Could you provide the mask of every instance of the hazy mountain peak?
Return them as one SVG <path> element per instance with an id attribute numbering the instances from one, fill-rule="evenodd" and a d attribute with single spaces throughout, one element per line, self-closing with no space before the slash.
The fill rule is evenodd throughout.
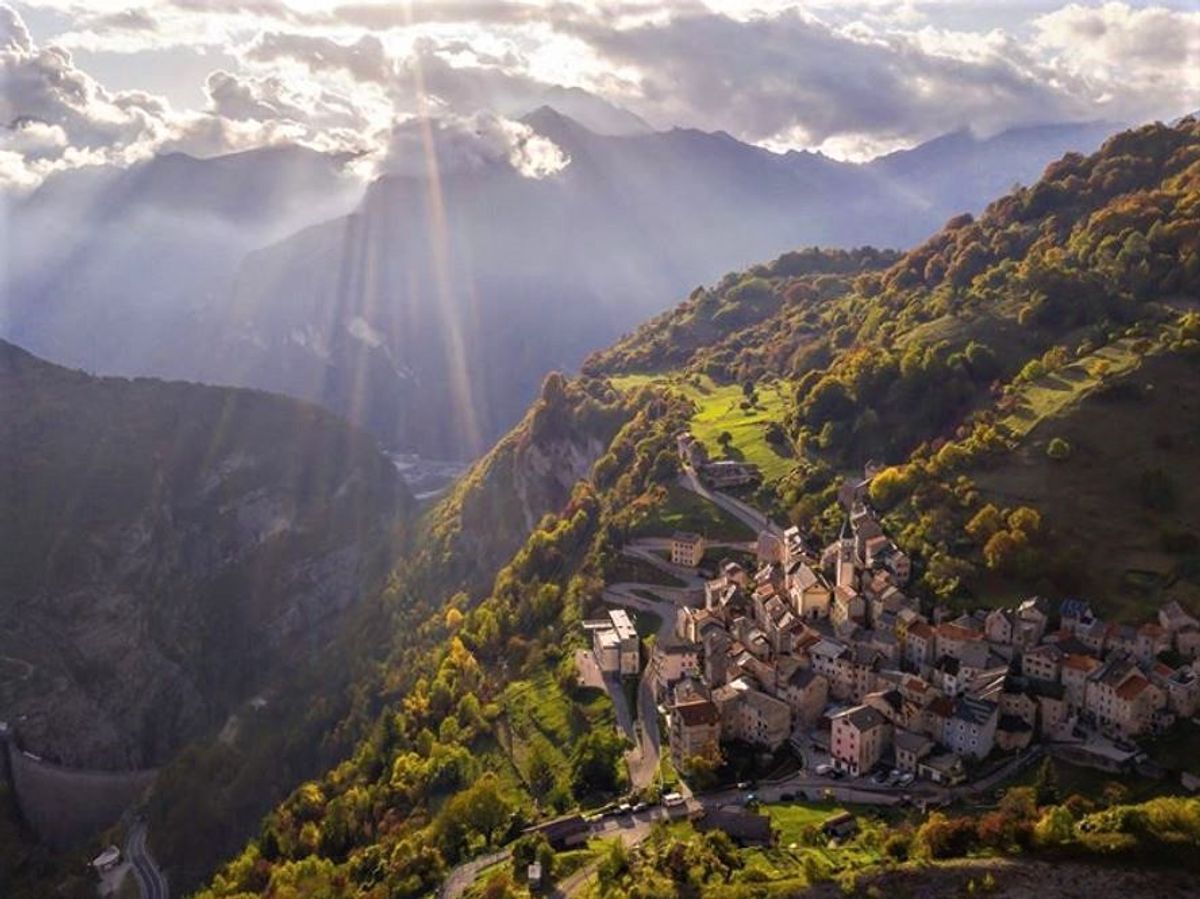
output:
<path id="1" fill-rule="evenodd" d="M 642 118 L 626 109 L 577 87 L 555 87 L 545 92 L 545 101 L 541 108 L 549 107 L 572 119 L 594 133 L 607 136 L 624 136 L 650 133 L 656 130 Z"/>

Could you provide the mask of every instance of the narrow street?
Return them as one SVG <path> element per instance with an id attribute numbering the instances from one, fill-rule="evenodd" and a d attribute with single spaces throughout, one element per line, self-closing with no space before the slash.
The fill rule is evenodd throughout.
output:
<path id="1" fill-rule="evenodd" d="M 653 783 L 658 771 L 661 747 L 661 739 L 651 671 L 648 665 L 640 676 L 638 687 L 638 723 L 636 736 L 632 739 L 636 745 L 626 756 L 632 785 L 639 790 Z M 604 590 L 604 601 L 637 611 L 653 613 L 661 620 L 657 636 L 658 641 L 670 640 L 675 624 L 676 605 L 672 602 L 650 600 L 631 592 L 635 589 L 664 593 L 664 589 L 651 584 L 617 583 Z M 626 697 L 618 682 L 616 690 L 609 690 L 618 709 L 618 722 Z"/>

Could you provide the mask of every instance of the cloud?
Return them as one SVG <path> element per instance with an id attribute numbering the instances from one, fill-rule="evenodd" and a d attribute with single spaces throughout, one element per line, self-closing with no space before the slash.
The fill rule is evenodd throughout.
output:
<path id="1" fill-rule="evenodd" d="M 15 11 L 0 4 L 0 150 L 8 173 L 20 157 L 36 171 L 103 161 L 125 164 L 167 146 L 208 153 L 294 139 L 313 147 L 384 153 L 394 142 L 393 122 L 444 114 L 453 124 L 437 137 L 458 153 L 463 123 L 485 109 L 501 122 L 549 102 L 601 131 L 635 132 L 641 125 L 626 109 L 663 128 L 679 125 L 723 131 L 773 149 L 818 148 L 841 156 L 866 157 L 964 127 L 987 133 L 1020 124 L 1104 119 L 1119 122 L 1171 117 L 1200 107 L 1200 12 L 1116 2 L 1063 5 L 1052 0 L 967 5 L 946 0 L 850 0 L 704 0 L 652 3 L 635 0 L 418 0 L 403 4 L 358 0 L 324 5 L 267 0 L 132 0 L 25 0 L 50 15 L 57 35 L 35 42 Z M 156 74 L 158 53 L 181 47 L 221 57 L 202 83 L 204 102 L 190 101 L 191 76 Z M 110 91 L 76 65 L 71 52 L 119 78 L 123 54 L 143 91 Z M 481 158 L 510 157 L 494 123 L 483 128 Z M 176 110 L 154 95 L 157 89 L 193 108 Z M 517 162 L 535 172 L 542 162 Z"/>
<path id="2" fill-rule="evenodd" d="M 797 9 L 741 20 L 710 13 L 679 15 L 663 21 L 617 30 L 576 23 L 573 30 L 602 56 L 629 69 L 630 75 L 609 77 L 596 88 L 656 122 L 730 131 L 744 139 L 816 146 L 829 139 L 869 135 L 878 140 L 917 139 L 971 124 L 985 130 L 1013 124 L 1059 119 L 1081 113 L 1071 94 L 1045 82 L 1041 72 L 1015 42 L 1001 34 L 972 36 L 933 31 L 880 33 L 861 25 L 835 28 Z"/>
<path id="3" fill-rule="evenodd" d="M 1170 117 L 1200 108 L 1200 10 L 1189 12 L 1156 7 L 1136 9 L 1122 3 L 1107 3 L 1092 8 L 1073 4 L 1037 18 L 1033 24 L 1036 48 L 1052 60 L 1051 68 L 1059 78 L 1072 79 L 1093 103 L 1123 117 Z"/>
<path id="4" fill-rule="evenodd" d="M 393 62 L 378 38 L 365 34 L 353 43 L 340 43 L 330 38 L 300 34 L 272 32 L 261 34 L 245 52 L 245 57 L 253 61 L 269 63 L 283 59 L 289 59 L 300 63 L 313 72 L 342 71 L 359 81 L 381 83 L 390 83 L 394 77 Z"/>
<path id="5" fill-rule="evenodd" d="M 506 0 L 411 0 L 403 4 L 351 3 L 336 6 L 328 17 L 331 22 L 344 23 L 374 30 L 405 28 L 413 25 L 433 23 L 518 24 L 547 19 L 547 12 L 544 5 Z"/>
<path id="6" fill-rule="evenodd" d="M 223 70 L 216 70 L 208 76 L 205 89 L 211 110 L 215 115 L 237 120 L 269 121 L 274 120 L 289 120 L 300 121 L 306 118 L 304 111 L 289 101 L 283 81 L 278 78 L 247 79 Z"/>
<path id="7" fill-rule="evenodd" d="M 33 45 L 31 36 L 20 16 L 11 7 L 0 5 L 0 51 L 11 52 L 29 52 Z"/>
<path id="8" fill-rule="evenodd" d="M 262 146 L 297 142 L 320 150 L 361 152 L 380 149 L 387 135 L 343 95 L 303 80 L 293 84 L 277 77 L 244 77 L 221 71 L 213 72 L 206 85 L 209 107 L 201 111 L 176 111 L 162 98 L 141 90 L 109 91 L 76 65 L 69 51 L 56 45 L 37 46 L 16 11 L 0 4 L 0 187 L 30 188 L 54 171 L 88 165 L 127 165 L 164 151 L 180 151 L 205 156 Z"/>
<path id="9" fill-rule="evenodd" d="M 128 9 L 122 11 L 96 15 L 83 19 L 81 24 L 89 30 L 100 32 L 113 30 L 118 31 L 156 31 L 158 26 L 158 21 L 148 9 Z"/>
<path id="10" fill-rule="evenodd" d="M 565 167 L 570 161 L 553 142 L 535 133 L 526 125 L 485 112 L 469 116 L 444 115 L 435 119 L 413 118 L 397 124 L 393 130 L 387 152 L 379 166 L 378 173 L 422 177 L 431 175 L 431 165 L 435 165 L 437 173 L 476 171 L 498 165 L 510 166 L 524 177 L 541 178 L 551 175 Z"/>

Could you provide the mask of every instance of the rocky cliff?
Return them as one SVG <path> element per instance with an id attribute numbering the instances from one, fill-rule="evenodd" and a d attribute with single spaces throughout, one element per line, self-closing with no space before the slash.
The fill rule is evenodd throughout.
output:
<path id="1" fill-rule="evenodd" d="M 233 708 L 322 646 L 341 615 L 378 578 L 389 543 L 401 539 L 412 501 L 390 461 L 363 435 L 317 407 L 262 393 L 142 379 L 97 378 L 51 365 L 0 341 L 0 719 L 13 722 L 26 748 L 50 760 L 88 768 L 127 769 L 161 765 L 183 742 L 217 730 Z"/>
<path id="2" fill-rule="evenodd" d="M 426 570 L 438 571 L 442 588 L 449 573 L 459 587 L 471 593 L 490 584 L 497 568 L 512 556 L 544 515 L 561 511 L 577 482 L 586 476 L 619 429 L 633 414 L 633 406 L 605 382 L 586 378 L 569 382 L 554 372 L 544 382 L 540 396 L 523 420 L 468 472 L 431 513 L 428 533 L 419 558 Z M 447 570 L 446 560 L 453 560 L 452 570 Z"/>

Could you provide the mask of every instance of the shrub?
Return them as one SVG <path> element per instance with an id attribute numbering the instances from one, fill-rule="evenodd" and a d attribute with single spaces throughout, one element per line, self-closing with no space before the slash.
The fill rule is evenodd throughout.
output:
<path id="1" fill-rule="evenodd" d="M 1057 461 L 1063 461 L 1070 457 L 1072 450 L 1070 443 L 1063 438 L 1055 437 L 1049 442 L 1046 452 L 1048 457 Z"/>
<path id="2" fill-rule="evenodd" d="M 973 849 L 976 839 L 976 831 L 974 821 L 968 817 L 949 818 L 940 812 L 933 812 L 918 831 L 917 839 L 924 856 L 933 859 L 944 859 L 964 856 Z"/>
<path id="3" fill-rule="evenodd" d="M 1060 846 L 1074 839 L 1074 821 L 1070 812 L 1062 806 L 1053 806 L 1047 809 L 1036 825 L 1034 831 L 1035 842 L 1040 846 L 1049 847 Z"/>

